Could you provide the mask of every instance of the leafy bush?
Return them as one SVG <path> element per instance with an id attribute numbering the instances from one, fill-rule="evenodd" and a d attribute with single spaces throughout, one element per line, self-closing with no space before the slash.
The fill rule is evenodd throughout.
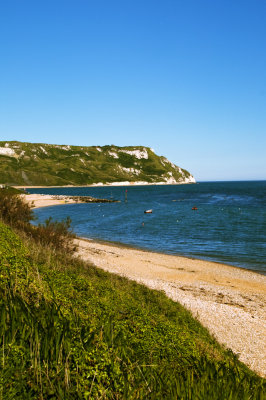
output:
<path id="1" fill-rule="evenodd" d="M 6 223 L 14 227 L 21 228 L 26 224 L 27 224 L 34 218 L 33 213 L 31 207 L 19 195 L 10 193 L 11 192 L 5 189 L 0 189 L 0 218 Z"/>
<path id="2" fill-rule="evenodd" d="M 33 240 L 45 246 L 50 246 L 59 251 L 63 251 L 72 252 L 75 248 L 73 245 L 73 239 L 75 236 L 70 229 L 71 221 L 69 217 L 65 220 L 58 222 L 59 221 L 54 221 L 50 218 L 46 220 L 44 225 L 40 224 L 33 226 L 30 221 L 34 220 L 34 216 L 31 205 L 28 204 L 23 198 L 16 194 L 13 194 L 5 190 L 0 191 L 0 219 L 7 224 L 23 232 Z"/>
<path id="3" fill-rule="evenodd" d="M 71 219 L 67 216 L 66 220 L 60 221 L 53 221 L 50 216 L 45 222 L 45 224 L 39 224 L 35 226 L 29 224 L 24 226 L 24 232 L 29 236 L 35 241 L 45 246 L 51 246 L 58 251 L 70 253 L 74 251 L 75 247 L 73 244 L 73 239 L 75 236 L 70 228 L 71 224 Z"/>

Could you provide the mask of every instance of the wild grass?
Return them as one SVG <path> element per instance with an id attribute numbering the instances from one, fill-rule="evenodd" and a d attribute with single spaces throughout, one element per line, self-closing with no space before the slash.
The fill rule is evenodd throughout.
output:
<path id="1" fill-rule="evenodd" d="M 30 236 L 22 229 L 18 236 L 10 227 L 0 223 L 0 399 L 203 399 L 219 400 L 237 399 L 241 400 L 265 398 L 265 382 L 240 362 L 234 354 L 220 346 L 199 323 L 181 305 L 170 300 L 162 292 L 154 291 L 121 277 L 110 274 L 69 256 L 66 251 L 61 251 L 50 243 L 41 243 Z"/>

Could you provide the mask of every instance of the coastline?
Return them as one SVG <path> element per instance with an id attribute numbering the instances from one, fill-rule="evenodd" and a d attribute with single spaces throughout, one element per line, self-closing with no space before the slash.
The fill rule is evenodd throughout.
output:
<path id="1" fill-rule="evenodd" d="M 55 195 L 33 194 L 20 194 L 21 198 L 25 200 L 32 208 L 39 208 L 52 206 L 59 205 L 89 203 L 109 203 L 120 202 L 116 200 L 102 199 L 95 198 L 88 196 L 76 196 L 60 195 L 62 196 Z"/>
<path id="2" fill-rule="evenodd" d="M 77 247 L 76 256 L 97 266 L 109 272 L 117 274 L 145 285 L 150 288 L 164 291 L 167 296 L 180 303 L 192 313 L 210 332 L 217 340 L 238 355 L 240 360 L 246 364 L 253 370 L 262 376 L 266 376 L 266 354 L 265 343 L 266 327 L 265 323 L 266 317 L 266 276 L 251 271 L 218 263 L 147 251 L 86 239 L 78 238 L 74 240 Z"/>
<path id="3" fill-rule="evenodd" d="M 57 199 L 58 195 L 40 194 L 29 194 L 25 195 L 23 194 L 19 196 L 21 196 L 27 203 L 31 205 L 33 209 L 53 206 L 57 205 L 78 204 L 85 203 L 82 201 L 73 200 L 73 196 L 61 196 L 67 198 Z M 223 265 L 227 266 L 231 268 L 235 268 L 246 271 L 249 271 L 253 273 L 266 276 L 266 272 L 262 271 L 244 268 L 229 263 L 225 263 L 218 261 L 210 260 L 202 258 L 196 258 L 192 256 L 191 257 L 186 255 L 180 254 L 168 254 L 169 255 L 177 256 L 178 257 L 206 262 L 211 262 L 219 265 Z M 120 247 L 139 250 L 159 254 L 163 254 L 168 255 L 166 253 L 140 247 L 133 245 L 112 241 L 108 241 L 99 239 L 93 239 L 80 237 L 80 239 L 87 240 L 95 240 L 96 242 L 109 245 L 110 244 L 115 246 Z"/>
<path id="4" fill-rule="evenodd" d="M 139 186 L 159 186 L 166 185 L 171 186 L 180 185 L 195 184 L 199 182 L 187 180 L 189 181 L 177 182 L 148 182 L 140 181 L 132 182 L 128 181 L 118 182 L 103 183 L 101 182 L 88 185 L 61 185 L 57 186 L 49 185 L 51 186 L 39 185 L 31 185 L 33 186 L 25 185 L 16 185 L 12 187 L 19 189 L 24 189 L 30 188 L 28 189 L 49 188 L 76 188 L 80 187 L 84 188 L 89 187 L 95 188 L 93 187 L 110 187 Z"/>
<path id="5" fill-rule="evenodd" d="M 147 248 L 132 244 L 108 240 L 98 238 L 90 237 L 77 236 L 77 238 L 86 241 L 90 242 L 92 241 L 100 244 L 112 245 L 116 247 L 121 248 L 137 250 L 150 253 L 166 255 L 183 258 L 190 260 L 193 260 L 205 262 L 210 262 L 214 264 L 223 265 L 230 268 L 234 268 L 242 270 L 251 272 L 255 274 L 262 275 L 266 277 L 266 271 L 257 270 L 236 265 L 220 261 L 204 258 L 205 257 L 200 258 L 184 254 L 179 252 L 177 253 L 172 253 L 156 250 L 149 248 Z"/>
<path id="6" fill-rule="evenodd" d="M 128 278 L 145 285 L 150 288 L 164 291 L 167 296 L 180 303 L 192 312 L 193 316 L 201 322 L 217 340 L 238 355 L 240 360 L 261 376 L 266 376 L 266 350 L 264 345 L 266 334 L 266 276 L 253 271 L 220 263 L 155 252 L 117 243 L 113 243 L 92 239 L 78 238 L 74 240 L 77 247 L 76 256 L 105 270 Z M 28 196 L 35 196 L 35 208 L 66 203 L 51 198 L 51 195 L 21 195 L 26 197 L 26 201 L 31 202 L 33 197 Z"/>
<path id="7" fill-rule="evenodd" d="M 23 199 L 35 209 L 35 208 L 39 208 L 66 204 L 72 204 L 81 203 L 81 201 L 76 201 L 70 198 L 64 199 L 57 199 L 52 195 L 32 194 L 25 194 L 27 195 L 22 194 L 21 197 Z"/>

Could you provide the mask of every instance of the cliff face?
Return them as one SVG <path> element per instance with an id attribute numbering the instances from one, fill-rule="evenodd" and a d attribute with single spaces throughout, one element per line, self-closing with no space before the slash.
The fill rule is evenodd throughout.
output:
<path id="1" fill-rule="evenodd" d="M 112 145 L 108 146 L 92 146 L 88 147 L 82 146 L 57 145 L 19 142 L 15 141 L 10 142 L 0 141 L 0 183 L 15 185 L 51 185 L 58 186 L 72 185 L 113 184 L 127 184 L 131 183 L 140 184 L 157 184 L 195 183 L 194 177 L 187 171 L 175 165 L 164 157 L 156 155 L 153 150 L 147 147 L 139 146 L 120 147 Z"/>

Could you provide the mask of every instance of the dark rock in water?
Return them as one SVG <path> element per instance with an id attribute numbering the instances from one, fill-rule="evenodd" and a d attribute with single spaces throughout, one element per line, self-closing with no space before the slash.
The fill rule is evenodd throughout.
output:
<path id="1" fill-rule="evenodd" d="M 88 196 L 72 196 L 73 199 L 81 202 L 90 203 L 109 203 L 120 202 L 119 200 L 109 199 L 96 198 Z"/>
<path id="2" fill-rule="evenodd" d="M 100 198 L 96 198 L 89 196 L 70 196 L 61 195 L 57 196 L 53 196 L 54 199 L 61 200 L 65 200 L 66 202 L 71 199 L 72 200 L 77 202 L 92 203 L 109 203 L 120 202 L 119 200 L 109 199 Z"/>

